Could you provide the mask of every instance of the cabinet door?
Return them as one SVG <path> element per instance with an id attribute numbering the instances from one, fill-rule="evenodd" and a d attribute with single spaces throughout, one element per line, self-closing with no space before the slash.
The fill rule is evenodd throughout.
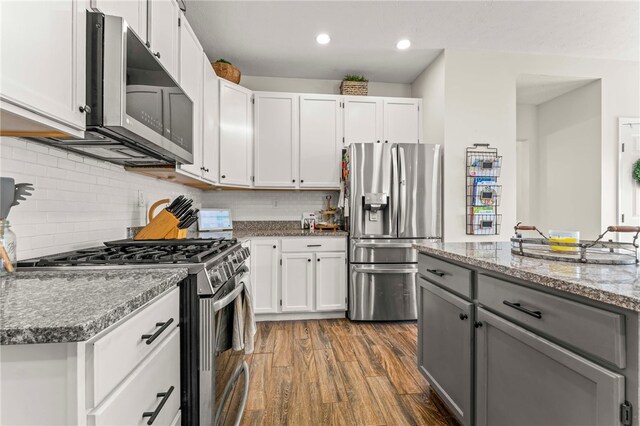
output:
<path id="1" fill-rule="evenodd" d="M 419 143 L 421 140 L 421 114 L 420 109 L 422 101 L 419 99 L 392 98 L 384 100 L 384 141 L 390 143 Z"/>
<path id="2" fill-rule="evenodd" d="M 347 287 L 346 278 L 346 253 L 315 253 L 315 279 L 316 311 L 329 311 L 346 310 L 346 291 Z"/>
<path id="3" fill-rule="evenodd" d="M 254 159 L 254 186 L 259 187 L 296 187 L 297 176 L 296 169 L 297 165 L 298 137 L 298 95 L 271 93 L 255 93 L 254 98 Z"/>
<path id="4" fill-rule="evenodd" d="M 419 277 L 418 282 L 418 366 L 422 373 L 462 424 L 467 425 L 472 424 L 472 368 L 473 304 L 464 300 Z"/>
<path id="5" fill-rule="evenodd" d="M 193 164 L 186 165 L 181 165 L 180 169 L 197 176 L 201 176 L 202 158 L 202 105 L 203 83 L 203 68 L 202 66 L 203 50 L 195 34 L 184 16 L 181 16 L 180 37 L 180 61 L 179 80 L 182 88 L 193 102 Z"/>
<path id="6" fill-rule="evenodd" d="M 0 22 L 0 38 L 2 57 L 0 72 L 0 91 L 1 107 L 27 119 L 45 124 L 44 128 L 32 125 L 22 128 L 20 124 L 13 126 L 3 121 L 3 130 L 45 131 L 49 128 L 73 132 L 77 136 L 82 136 L 85 128 L 85 116 L 78 108 L 86 104 L 85 81 L 86 10 L 82 2 L 73 0 L 32 2 L 22 1 L 3 1 Z M 43 64 L 51 64 L 44 71 Z"/>
<path id="7" fill-rule="evenodd" d="M 624 401 L 624 377 L 589 361 L 582 357 L 479 307 L 477 319 L 481 325 L 476 332 L 477 347 L 476 364 L 477 368 L 476 389 L 477 425 L 514 425 L 518 424 L 537 425 L 609 425 L 620 424 L 620 406 Z"/>
<path id="8" fill-rule="evenodd" d="M 205 53 L 203 53 L 203 115 L 202 120 L 203 124 L 202 137 L 202 175 L 204 179 L 213 183 L 217 183 L 219 174 L 219 87 L 218 78 L 209 61 Z"/>
<path id="9" fill-rule="evenodd" d="M 251 186 L 251 172 L 252 168 L 251 147 L 252 142 L 251 133 L 252 114 L 251 101 L 252 91 L 223 79 L 220 80 L 220 183 L 229 185 L 242 186 Z"/>
<path id="10" fill-rule="evenodd" d="M 300 101 L 300 188 L 339 188 L 340 180 L 342 142 L 341 141 L 341 120 L 340 97 L 325 95 L 302 95 Z"/>
<path id="11" fill-rule="evenodd" d="M 269 240 L 253 240 L 251 243 L 251 278 L 253 295 L 254 313 L 273 313 L 278 312 L 278 251 L 279 243 L 277 239 Z"/>
<path id="12" fill-rule="evenodd" d="M 383 137 L 383 100 L 379 98 L 365 97 L 346 97 L 344 100 L 344 145 L 347 146 L 352 143 L 367 143 L 380 142 Z"/>
<path id="13" fill-rule="evenodd" d="M 176 80 L 178 80 L 179 36 L 179 31 L 178 20 L 180 16 L 180 10 L 175 0 L 154 0 L 148 2 L 148 28 L 150 48 L 159 58 L 159 60 L 162 64 Z"/>
<path id="14" fill-rule="evenodd" d="M 91 7 L 107 15 L 121 16 L 142 40 L 147 41 L 147 0 L 91 0 Z"/>
<path id="15" fill-rule="evenodd" d="M 312 253 L 288 253 L 282 255 L 282 312 L 303 312 L 312 310 L 312 294 L 313 274 Z"/>

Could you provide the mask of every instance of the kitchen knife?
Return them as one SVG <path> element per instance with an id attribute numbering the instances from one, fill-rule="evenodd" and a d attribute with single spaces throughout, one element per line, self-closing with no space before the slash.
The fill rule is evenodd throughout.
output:
<path id="1" fill-rule="evenodd" d="M 182 229 L 186 229 L 192 225 L 197 220 L 197 216 L 192 216 L 185 221 L 186 222 L 181 222 L 178 226 L 178 228 Z"/>
<path id="2" fill-rule="evenodd" d="M 183 221 L 190 218 L 193 213 L 194 213 L 194 209 L 189 209 L 189 210 L 185 212 L 178 217 L 178 220 Z"/>
<path id="3" fill-rule="evenodd" d="M 184 198 L 178 202 L 172 209 L 171 212 L 175 214 L 178 211 L 184 207 L 190 200 L 185 198 Z"/>
<path id="4" fill-rule="evenodd" d="M 190 209 L 192 202 L 192 200 L 188 200 L 187 202 L 182 204 L 180 207 L 173 211 L 173 213 L 176 218 L 180 217 Z"/>
<path id="5" fill-rule="evenodd" d="M 185 196 L 181 195 L 177 197 L 173 200 L 173 201 L 167 208 L 167 209 L 169 212 L 173 212 L 173 209 L 185 198 L 183 197 Z"/>

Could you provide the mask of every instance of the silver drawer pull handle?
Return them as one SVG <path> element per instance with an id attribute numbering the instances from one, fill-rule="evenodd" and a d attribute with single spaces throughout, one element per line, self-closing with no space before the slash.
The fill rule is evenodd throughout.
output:
<path id="1" fill-rule="evenodd" d="M 510 302 L 504 299 L 503 304 L 519 311 L 534 317 L 538 319 L 542 319 L 542 313 L 539 311 L 533 311 L 523 307 L 520 303 Z"/>

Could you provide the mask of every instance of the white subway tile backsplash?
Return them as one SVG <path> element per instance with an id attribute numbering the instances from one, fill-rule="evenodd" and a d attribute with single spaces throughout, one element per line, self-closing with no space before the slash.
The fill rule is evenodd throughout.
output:
<path id="1" fill-rule="evenodd" d="M 127 227 L 145 225 L 147 208 L 158 199 L 169 198 L 182 194 L 194 199 L 194 204 L 199 208 L 203 192 L 199 190 L 126 172 L 121 166 L 78 155 L 22 139 L 3 136 L 0 140 L 0 176 L 15 178 L 17 183 L 26 182 L 34 184 L 35 188 L 33 195 L 12 210 L 8 218 L 18 238 L 18 258 L 22 259 L 99 245 L 104 241 L 125 238 Z M 144 191 L 146 207 L 138 207 L 138 190 Z"/>

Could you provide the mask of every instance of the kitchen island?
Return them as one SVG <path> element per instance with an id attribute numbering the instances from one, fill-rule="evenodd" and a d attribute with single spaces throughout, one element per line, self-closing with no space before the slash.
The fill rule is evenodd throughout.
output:
<path id="1" fill-rule="evenodd" d="M 635 265 L 617 266 L 567 263 L 527 258 L 512 254 L 510 243 L 430 243 L 415 245 L 419 252 L 418 309 L 418 368 L 463 425 L 507 424 L 605 424 L 638 425 L 639 387 L 639 354 L 640 268 Z"/>

